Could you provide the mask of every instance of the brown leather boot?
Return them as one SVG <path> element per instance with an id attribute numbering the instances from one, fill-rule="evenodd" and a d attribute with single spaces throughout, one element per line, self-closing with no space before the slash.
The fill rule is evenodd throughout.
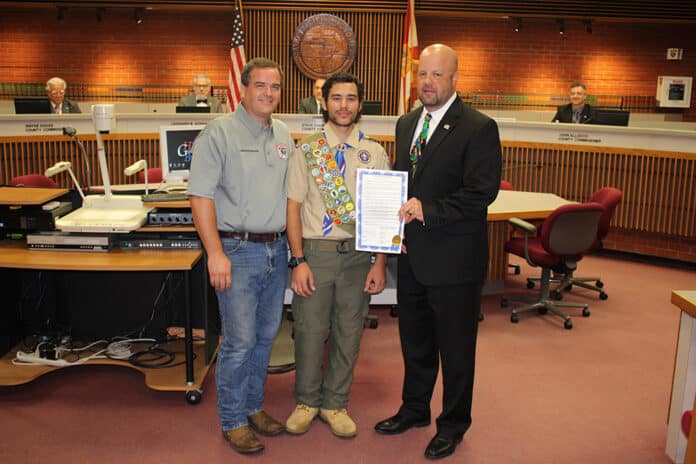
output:
<path id="1" fill-rule="evenodd" d="M 261 410 L 248 417 L 249 424 L 255 432 L 268 436 L 272 436 L 280 434 L 285 430 L 285 426 L 262 410 Z"/>
<path id="2" fill-rule="evenodd" d="M 230 445 L 234 450 L 242 454 L 248 454 L 260 452 L 264 449 L 264 445 L 256 436 L 248 426 L 243 426 L 238 428 L 225 431 L 222 432 L 223 437 Z"/>

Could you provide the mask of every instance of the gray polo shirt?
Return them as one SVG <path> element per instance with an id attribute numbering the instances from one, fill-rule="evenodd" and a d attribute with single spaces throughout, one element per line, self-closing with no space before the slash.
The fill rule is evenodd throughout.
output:
<path id="1" fill-rule="evenodd" d="M 261 125 L 246 112 L 240 104 L 234 113 L 217 118 L 210 122 L 195 140 L 192 149 L 193 153 L 187 194 L 214 199 L 218 230 L 261 233 L 285 231 L 287 198 L 286 176 L 289 155 L 294 148 L 294 143 L 286 124 L 274 119 L 270 128 Z"/>

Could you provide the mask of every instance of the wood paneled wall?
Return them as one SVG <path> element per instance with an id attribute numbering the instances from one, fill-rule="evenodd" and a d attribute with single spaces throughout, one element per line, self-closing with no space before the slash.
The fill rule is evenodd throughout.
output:
<path id="1" fill-rule="evenodd" d="M 58 136 L 0 137 L 0 165 L 2 174 L 0 182 L 7 185 L 13 177 L 22 175 L 43 173 L 48 168 L 60 161 L 69 161 L 78 180 L 83 186 L 102 184 L 97 153 L 96 139 L 94 135 L 80 136 L 84 146 L 88 161 L 91 167 L 91 175 L 88 180 L 86 164 L 81 151 L 75 143 L 65 137 Z M 150 167 L 160 166 L 159 134 L 134 134 L 120 135 L 111 134 L 103 136 L 111 184 L 137 183 L 137 175 L 127 178 L 123 172 L 124 168 L 141 159 L 145 159 Z M 73 184 L 68 172 L 57 174 L 54 179 L 61 187 L 72 188 Z"/>
<path id="2" fill-rule="evenodd" d="M 518 190 L 554 193 L 570 200 L 586 201 L 593 192 L 604 186 L 612 186 L 622 190 L 624 197 L 614 215 L 612 226 L 620 229 L 695 239 L 696 235 L 696 156 L 682 153 L 521 142 L 503 142 L 504 177 Z M 58 161 L 71 160 L 75 174 L 82 183 L 86 177 L 84 163 L 76 145 L 62 136 L 33 136 L 29 137 L 0 137 L 0 163 L 3 184 L 18 175 L 40 173 Z M 105 141 L 111 183 L 137 183 L 137 176 L 126 178 L 123 173 L 124 167 L 140 159 L 146 159 L 150 167 L 159 166 L 159 134 L 108 134 Z M 101 184 L 94 137 L 85 136 L 83 140 L 92 168 L 91 185 Z M 388 153 L 393 154 L 393 137 L 376 137 L 385 147 Z M 56 179 L 62 187 L 72 187 L 71 179 L 63 172 Z"/>
<path id="3" fill-rule="evenodd" d="M 575 201 L 586 201 L 595 191 L 604 186 L 613 186 L 623 191 L 623 199 L 616 211 L 612 223 L 614 227 L 683 237 L 696 238 L 696 156 L 682 153 L 549 144 L 535 144 L 524 142 L 505 142 L 503 146 L 504 171 L 503 177 L 513 183 L 514 187 L 519 190 L 550 192 Z"/>
<path id="4" fill-rule="evenodd" d="M 364 83 L 366 100 L 382 100 L 384 114 L 397 114 L 398 87 L 393 82 L 398 82 L 400 70 L 400 48 L 389 45 L 400 43 L 403 31 L 403 13 L 382 12 L 308 11 L 287 11 L 245 8 L 244 12 L 247 58 L 262 56 L 278 60 L 284 70 L 286 86 L 278 109 L 279 113 L 293 113 L 297 111 L 301 99 L 312 95 L 313 80 L 303 75 L 293 63 L 291 45 L 294 32 L 297 26 L 308 17 L 320 13 L 330 13 L 342 18 L 353 28 L 357 43 L 356 61 L 350 71 Z M 250 27 L 245 25 L 256 25 L 258 27 Z"/>

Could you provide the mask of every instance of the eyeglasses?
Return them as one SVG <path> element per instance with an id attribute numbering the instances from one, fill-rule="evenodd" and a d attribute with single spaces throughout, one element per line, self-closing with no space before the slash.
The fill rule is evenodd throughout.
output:
<path id="1" fill-rule="evenodd" d="M 54 91 L 50 91 L 49 94 L 54 96 L 57 95 L 63 95 L 65 94 L 65 90 L 58 90 Z"/>

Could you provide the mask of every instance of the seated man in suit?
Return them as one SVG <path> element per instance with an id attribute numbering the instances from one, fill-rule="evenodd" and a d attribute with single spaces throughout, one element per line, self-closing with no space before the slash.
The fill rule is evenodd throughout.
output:
<path id="1" fill-rule="evenodd" d="M 571 103 L 565 105 L 559 106 L 555 115 L 551 122 L 574 123 L 582 124 L 587 123 L 593 123 L 595 116 L 594 110 L 589 104 L 585 103 L 587 95 L 586 86 L 582 83 L 576 82 L 570 85 L 569 95 Z"/>
<path id="2" fill-rule="evenodd" d="M 46 82 L 46 92 L 51 104 L 51 113 L 55 114 L 72 113 L 82 113 L 79 107 L 76 103 L 64 98 L 67 85 L 66 81 L 58 77 L 53 77 Z"/>
<path id="3" fill-rule="evenodd" d="M 313 95 L 302 100 L 299 107 L 298 113 L 303 114 L 321 114 L 322 88 L 325 82 L 325 79 L 317 79 L 314 84 L 313 89 Z"/>
<path id="4" fill-rule="evenodd" d="M 192 107 L 199 106 L 203 107 L 207 106 L 210 107 L 211 113 L 218 113 L 222 112 L 221 103 L 219 99 L 210 95 L 211 91 L 211 79 L 205 74 L 201 73 L 193 77 L 192 84 L 192 89 L 193 93 L 181 98 L 177 106 L 187 106 Z"/>

